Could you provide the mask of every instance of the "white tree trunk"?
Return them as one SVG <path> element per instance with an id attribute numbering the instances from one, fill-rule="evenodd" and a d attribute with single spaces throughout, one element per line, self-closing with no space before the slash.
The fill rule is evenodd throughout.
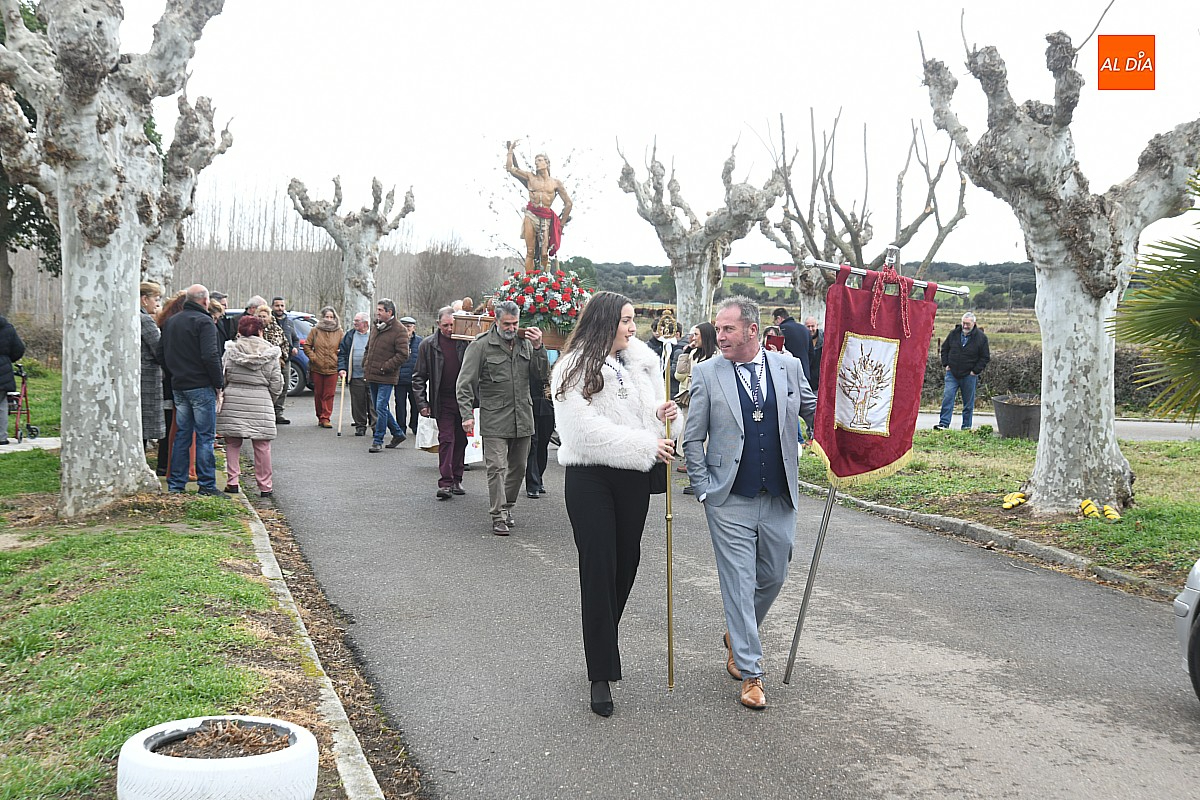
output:
<path id="1" fill-rule="evenodd" d="M 713 296 L 720 287 L 725 275 L 722 265 L 728 252 L 728 247 L 722 247 L 719 240 L 708 247 L 707 252 L 699 253 L 688 252 L 671 255 L 671 274 L 676 285 L 676 317 L 687 332 L 695 325 L 713 320 Z"/>
<path id="2" fill-rule="evenodd" d="M 820 325 L 823 329 L 826 310 L 826 297 L 832 274 L 818 268 L 806 268 L 799 265 L 792 284 L 797 287 L 800 311 L 799 318 L 801 322 L 809 316 L 814 316 Z"/>
<path id="3" fill-rule="evenodd" d="M 197 40 L 208 20 L 222 10 L 224 0 L 167 0 L 148 52 L 130 55 L 119 53 L 119 29 L 123 15 L 120 3 L 65 0 L 40 5 L 39 13 L 49 17 L 45 34 L 25 28 L 17 0 L 0 0 L 7 38 L 0 50 L 0 150 L 10 174 L 57 200 L 62 249 L 64 310 L 61 515 L 72 517 L 97 511 L 123 496 L 158 487 L 145 461 L 140 426 L 140 331 L 136 312 L 142 252 L 147 232 L 157 217 L 156 204 L 162 185 L 161 163 L 142 130 L 153 99 L 179 91 Z M 38 130 L 31 130 L 15 100 L 15 89 L 38 111 Z"/>
<path id="4" fill-rule="evenodd" d="M 90 191 L 113 184 L 113 176 L 98 162 L 84 162 L 59 174 L 59 226 L 64 268 L 62 278 L 63 316 L 63 383 L 61 413 L 62 460 L 60 513 L 68 518 L 91 513 L 126 495 L 159 490 L 158 480 L 146 463 L 141 432 L 140 366 L 140 326 L 132 304 L 140 274 L 139 254 L 143 241 L 144 227 L 128 223 L 118 226 L 100 247 L 82 230 L 81 220 L 98 226 L 118 219 L 137 220 L 133 200 L 127 200 L 124 209 L 102 208 L 81 201 Z M 113 297 L 123 298 L 127 302 L 115 303 Z"/>
<path id="5" fill-rule="evenodd" d="M 1037 282 L 1036 312 L 1042 329 L 1042 353 L 1041 428 L 1034 470 L 1025 491 L 1038 499 L 1035 511 L 1040 515 L 1076 512 L 1081 498 L 1092 497 L 1097 503 L 1127 503 L 1131 498 L 1132 470 L 1120 450 L 1115 436 L 1114 387 L 1114 340 L 1105 327 L 1115 312 L 1118 295 L 1115 291 L 1096 299 L 1081 289 L 1077 275 L 1070 269 L 1042 268 L 1035 259 Z"/>
<path id="6" fill-rule="evenodd" d="M 375 294 L 375 271 L 378 261 L 378 242 L 358 241 L 342 250 L 342 264 L 344 280 L 343 308 L 341 312 L 343 324 L 348 326 L 357 313 L 364 312 L 373 319 L 373 305 Z"/>

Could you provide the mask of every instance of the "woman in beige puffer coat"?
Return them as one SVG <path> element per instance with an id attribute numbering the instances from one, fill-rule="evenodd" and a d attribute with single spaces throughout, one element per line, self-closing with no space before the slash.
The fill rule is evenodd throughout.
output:
<path id="1" fill-rule="evenodd" d="M 239 492 L 240 463 L 239 458 L 243 439 L 249 438 L 253 441 L 255 475 L 261 497 L 272 497 L 271 441 L 277 435 L 273 397 L 282 391 L 283 381 L 280 365 L 280 348 L 262 339 L 263 321 L 256 316 L 246 315 L 238 321 L 238 338 L 225 344 L 223 363 L 225 374 L 225 388 L 217 419 L 217 430 L 224 436 L 226 451 L 227 493 Z"/>

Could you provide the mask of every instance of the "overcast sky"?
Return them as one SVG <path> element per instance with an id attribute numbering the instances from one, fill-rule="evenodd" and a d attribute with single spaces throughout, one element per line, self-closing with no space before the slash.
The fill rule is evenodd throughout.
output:
<path id="1" fill-rule="evenodd" d="M 299 177 L 317 200 L 332 197 L 332 176 L 342 175 L 345 211 L 367 204 L 372 176 L 417 197 L 408 235 L 415 248 L 453 235 L 479 253 L 517 244 L 522 188 L 502 170 L 506 139 L 519 138 L 524 159 L 545 150 L 576 203 L 560 254 L 604 261 L 666 264 L 652 227 L 637 215 L 634 198 L 618 189 L 619 145 L 644 181 L 648 150 L 657 139 L 659 159 L 679 178 L 684 196 L 699 216 L 724 204 L 720 170 L 733 144 L 738 142 L 736 178 L 762 186 L 772 167 L 781 115 L 807 166 L 809 109 L 826 129 L 841 108 L 836 179 L 841 201 L 863 197 L 863 125 L 870 170 L 868 204 L 877 229 L 872 255 L 894 235 L 896 175 L 904 162 L 912 120 L 923 123 L 935 158 L 945 152 L 949 139 L 933 130 L 916 36 L 960 78 L 954 106 L 975 140 L 985 127 L 985 102 L 977 83 L 966 73 L 959 16 L 964 5 L 967 42 L 996 46 L 1007 62 L 1013 97 L 1053 101 L 1053 82 L 1044 65 L 1045 34 L 1064 29 L 1078 46 L 1094 27 L 1108 0 L 1011 0 L 1001 3 L 867 1 L 822 3 L 675 1 L 537 5 L 463 0 L 453 4 L 358 0 L 227 0 L 224 12 L 208 25 L 190 67 L 189 95 L 212 97 L 220 124 L 232 118 L 235 146 L 201 175 L 200 200 L 234 195 L 266 197 Z M 1200 115 L 1200 4 L 1192 0 L 1116 0 L 1098 33 L 1156 35 L 1155 91 L 1097 91 L 1095 36 L 1078 57 L 1086 83 L 1072 129 L 1082 168 L 1096 192 L 1127 178 L 1149 137 Z M 973 186 L 967 193 L 968 216 L 942 248 L 938 259 L 963 262 L 1025 260 L 1021 233 L 1008 206 Z M 144 52 L 163 2 L 126 0 L 123 51 Z M 731 260 L 787 261 L 757 230 L 734 245 Z M 1158 223 L 1142 241 L 1194 230 L 1189 222 Z M 155 112 L 168 139 L 175 115 L 173 101 L 160 102 Z M 916 211 L 924 188 L 911 179 L 905 221 Z M 903 259 L 920 259 L 931 233 L 909 244 Z M 810 175 L 803 166 L 793 180 L 806 187 Z M 952 186 L 945 187 L 943 208 L 953 204 Z"/>

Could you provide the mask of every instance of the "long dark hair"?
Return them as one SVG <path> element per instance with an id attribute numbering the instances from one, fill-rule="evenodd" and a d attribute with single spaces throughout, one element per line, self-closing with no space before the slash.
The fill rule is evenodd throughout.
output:
<path id="1" fill-rule="evenodd" d="M 593 295 L 584 308 L 564 347 L 564 353 L 576 353 L 560 382 L 556 398 L 562 400 L 566 390 L 582 383 L 582 394 L 586 401 L 605 387 L 602 369 L 605 359 L 611 351 L 621 318 L 621 310 L 626 305 L 632 305 L 630 298 L 616 292 L 602 291 Z"/>
<path id="2" fill-rule="evenodd" d="M 710 322 L 704 321 L 695 326 L 699 332 L 700 336 L 700 342 L 694 349 L 691 357 L 693 364 L 706 360 L 714 355 L 717 349 L 716 333 L 714 325 Z"/>

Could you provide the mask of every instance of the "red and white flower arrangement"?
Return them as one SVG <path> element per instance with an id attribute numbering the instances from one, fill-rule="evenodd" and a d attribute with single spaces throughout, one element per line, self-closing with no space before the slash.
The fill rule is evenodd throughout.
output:
<path id="1" fill-rule="evenodd" d="M 521 325 L 555 329 L 564 334 L 570 331 L 594 289 L 584 286 L 578 274 L 573 271 L 552 270 L 527 272 L 520 270 L 506 278 L 495 294 L 495 302 L 512 301 L 521 309 Z"/>

